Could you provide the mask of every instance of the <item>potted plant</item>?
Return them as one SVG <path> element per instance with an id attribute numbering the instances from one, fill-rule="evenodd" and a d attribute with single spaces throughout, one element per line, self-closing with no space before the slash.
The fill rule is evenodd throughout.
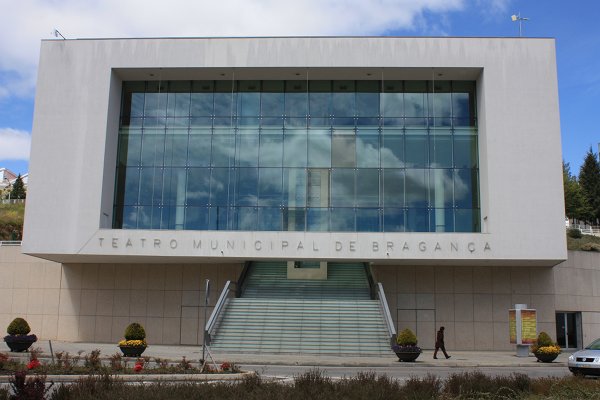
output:
<path id="1" fill-rule="evenodd" d="M 406 362 L 414 362 L 419 356 L 422 352 L 421 348 L 417 346 L 417 337 L 411 330 L 407 328 L 400 332 L 401 333 L 397 336 L 396 343 L 392 346 L 392 350 L 395 352 L 399 359 L 399 361 Z"/>
<path id="2" fill-rule="evenodd" d="M 16 318 L 7 326 L 7 331 L 8 335 L 4 337 L 4 340 L 12 352 L 22 352 L 27 350 L 33 343 L 37 341 L 37 336 L 34 334 L 29 335 L 31 330 L 27 321 L 22 318 Z"/>
<path id="3" fill-rule="evenodd" d="M 560 346 L 554 342 L 546 332 L 540 332 L 537 339 L 531 347 L 530 350 L 535 356 L 538 362 L 550 362 L 554 361 L 561 352 Z"/>
<path id="4" fill-rule="evenodd" d="M 121 340 L 118 344 L 124 356 L 129 357 L 140 357 L 145 350 L 147 346 L 145 339 L 146 336 L 145 331 L 142 325 L 136 322 L 134 322 L 127 326 L 124 335 L 126 340 Z"/>

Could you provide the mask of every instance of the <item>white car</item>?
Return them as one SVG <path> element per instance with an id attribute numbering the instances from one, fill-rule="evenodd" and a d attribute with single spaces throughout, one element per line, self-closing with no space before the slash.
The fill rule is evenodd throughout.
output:
<path id="1" fill-rule="evenodd" d="M 571 372 L 576 375 L 595 375 L 600 376 L 600 339 L 597 339 L 583 349 L 572 354 L 568 359 L 568 367 Z"/>

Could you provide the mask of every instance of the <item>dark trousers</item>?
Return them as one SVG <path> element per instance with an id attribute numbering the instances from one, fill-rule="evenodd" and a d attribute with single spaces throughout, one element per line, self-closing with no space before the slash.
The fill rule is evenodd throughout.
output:
<path id="1" fill-rule="evenodd" d="M 449 356 L 446 351 L 444 344 L 436 344 L 433 358 L 437 358 L 437 354 L 440 349 L 441 349 L 446 358 L 449 358 Z"/>

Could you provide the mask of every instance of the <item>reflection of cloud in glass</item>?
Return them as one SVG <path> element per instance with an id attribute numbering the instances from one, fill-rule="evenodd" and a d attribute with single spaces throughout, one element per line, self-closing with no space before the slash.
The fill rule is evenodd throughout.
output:
<path id="1" fill-rule="evenodd" d="M 268 135 L 262 135 L 260 141 L 260 150 L 259 161 L 261 166 L 282 166 L 282 161 L 283 139 L 282 135 Z"/>
<path id="2" fill-rule="evenodd" d="M 358 160 L 359 167 L 379 167 L 379 154 L 378 137 L 374 136 L 374 141 L 368 141 L 368 139 L 357 137 L 356 144 L 356 152 Z"/>

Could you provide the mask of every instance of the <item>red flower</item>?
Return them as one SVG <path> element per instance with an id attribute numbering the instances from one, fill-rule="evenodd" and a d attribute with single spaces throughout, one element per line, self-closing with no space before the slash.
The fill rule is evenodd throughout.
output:
<path id="1" fill-rule="evenodd" d="M 40 366 L 42 364 L 36 359 L 32 359 L 27 365 L 27 367 L 29 370 L 34 369 Z"/>
<path id="2" fill-rule="evenodd" d="M 228 371 L 231 367 L 231 365 L 227 362 L 225 362 L 221 364 L 221 370 L 226 371 Z"/>
<path id="3" fill-rule="evenodd" d="M 135 372 L 139 372 L 143 370 L 143 363 L 141 362 L 136 362 L 136 363 L 133 369 Z"/>

